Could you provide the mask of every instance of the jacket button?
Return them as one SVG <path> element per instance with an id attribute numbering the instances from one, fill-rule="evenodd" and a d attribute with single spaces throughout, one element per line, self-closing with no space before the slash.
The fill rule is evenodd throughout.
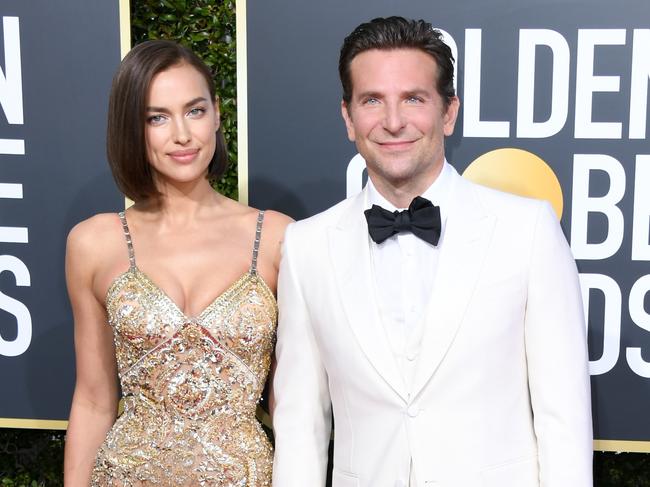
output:
<path id="1" fill-rule="evenodd" d="M 420 411 L 420 410 L 416 405 L 412 405 L 408 407 L 407 411 L 407 415 L 412 418 L 413 418 L 417 417 Z"/>

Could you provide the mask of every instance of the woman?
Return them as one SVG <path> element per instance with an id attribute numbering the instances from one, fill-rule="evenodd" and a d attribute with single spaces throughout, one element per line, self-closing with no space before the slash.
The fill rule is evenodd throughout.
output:
<path id="1" fill-rule="evenodd" d="M 219 110 L 210 71 L 190 50 L 170 41 L 149 41 L 134 48 L 124 59 L 114 79 L 110 95 L 108 125 L 108 158 L 119 189 L 136 203 L 126 213 L 97 215 L 77 225 L 68 236 L 66 263 L 67 285 L 74 315 L 77 376 L 66 443 L 65 460 L 65 486 L 211 485 L 270 486 L 272 455 L 270 445 L 255 418 L 256 405 L 263 388 L 270 363 L 276 323 L 275 291 L 282 234 L 289 218 L 273 211 L 262 213 L 224 197 L 213 190 L 208 181 L 221 176 L 226 166 L 226 149 L 220 125 Z M 118 373 L 125 411 L 116 421 L 118 401 Z"/>

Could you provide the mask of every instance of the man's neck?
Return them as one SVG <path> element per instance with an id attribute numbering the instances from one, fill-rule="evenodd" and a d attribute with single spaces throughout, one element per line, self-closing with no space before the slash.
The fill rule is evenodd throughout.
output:
<path id="1" fill-rule="evenodd" d="M 424 178 L 416 178 L 405 181 L 387 181 L 383 178 L 373 177 L 373 173 L 368 175 L 376 191 L 396 208 L 400 209 L 407 208 L 415 197 L 420 196 L 437 180 L 444 166 L 444 162 L 436 172 L 429 177 Z"/>

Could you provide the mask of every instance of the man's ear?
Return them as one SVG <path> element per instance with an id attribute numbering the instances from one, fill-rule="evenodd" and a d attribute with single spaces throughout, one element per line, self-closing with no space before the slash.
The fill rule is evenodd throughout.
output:
<path id="1" fill-rule="evenodd" d="M 345 123 L 348 137 L 351 142 L 355 142 L 355 132 L 354 127 L 347 103 L 343 99 L 341 102 L 341 113 Z"/>
<path id="2" fill-rule="evenodd" d="M 453 133 L 460 106 L 460 101 L 458 96 L 452 97 L 447 106 L 443 119 L 444 124 L 443 127 L 443 132 L 445 136 L 451 136 Z"/>

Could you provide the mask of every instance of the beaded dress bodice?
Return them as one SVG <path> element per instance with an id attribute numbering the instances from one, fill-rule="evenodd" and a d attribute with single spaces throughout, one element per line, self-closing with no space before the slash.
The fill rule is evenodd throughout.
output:
<path id="1" fill-rule="evenodd" d="M 124 411 L 108 434 L 98 453 L 92 479 L 91 486 L 215 486 L 258 487 L 271 485 L 272 448 L 256 417 L 256 407 L 262 392 L 270 364 L 277 320 L 277 307 L 274 295 L 256 271 L 257 255 L 263 218 L 261 211 L 258 220 L 251 268 L 220 295 L 196 317 L 187 317 L 169 297 L 145 274 L 137 268 L 125 216 L 120 213 L 129 249 L 130 269 L 115 279 L 108 290 L 106 302 L 109 322 L 113 329 L 118 368 L 124 403 Z"/>

